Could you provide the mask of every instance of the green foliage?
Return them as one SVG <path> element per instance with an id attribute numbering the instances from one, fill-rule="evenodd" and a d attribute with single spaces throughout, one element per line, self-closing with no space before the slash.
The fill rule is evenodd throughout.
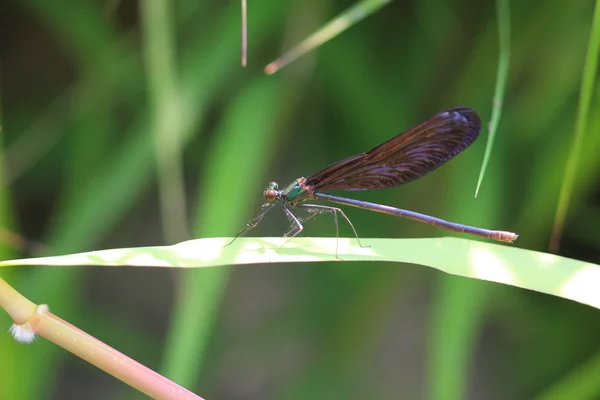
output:
<path id="1" fill-rule="evenodd" d="M 143 15 L 133 2 L 56 0 L 51 2 L 7 2 L 0 17 L 5 34 L 2 62 L 2 179 L 8 182 L 0 196 L 1 226 L 47 245 L 55 255 L 100 249 L 173 244 L 163 237 L 190 231 L 194 237 L 232 236 L 259 210 L 262 191 L 271 179 L 283 184 L 349 155 L 364 151 L 445 108 L 462 105 L 477 109 L 486 123 L 491 120 L 499 58 L 498 17 L 495 2 L 433 0 L 392 3 L 270 77 L 263 76 L 263 67 L 357 2 L 250 0 L 249 5 L 248 68 L 240 68 L 240 12 L 238 3 L 180 0 L 173 2 L 145 0 L 166 13 Z M 600 393 L 595 383 L 581 378 L 596 375 L 598 310 L 579 303 L 496 284 L 468 280 L 409 265 L 354 262 L 306 263 L 293 266 L 271 265 L 177 271 L 51 267 L 2 268 L 2 277 L 33 301 L 48 304 L 56 314 L 207 398 L 488 398 L 596 398 Z M 478 197 L 473 198 L 486 144 L 487 129 L 465 153 L 434 173 L 405 187 L 372 193 L 353 193 L 354 197 L 419 211 L 453 221 L 520 233 L 519 241 L 505 252 L 546 251 L 573 136 L 594 3 L 550 0 L 543 3 L 510 2 L 510 62 L 498 128 Z M 66 398 L 76 366 L 85 392 L 98 391 L 110 398 L 137 398 L 131 389 L 110 380 L 43 340 L 26 347 L 3 338 L 0 344 L 0 395 L 2 399 Z M 561 248 L 562 256 L 598 264 L 598 200 L 600 111 L 592 95 L 586 129 L 577 163 Z M 446 235 L 429 226 L 357 210 L 347 210 L 361 237 L 406 238 Z M 274 210 L 253 235 L 274 237 L 287 229 L 285 216 Z M 324 215 L 306 227 L 303 237 L 335 234 L 330 218 Z M 436 257 L 435 245 L 405 249 L 417 258 Z M 516 274 L 534 273 L 544 266 L 541 262 L 520 264 Z M 174 211 L 164 206 L 171 201 L 187 209 Z M 2 259 L 19 257 L 3 246 Z M 457 244 L 452 250 L 461 251 L 462 240 L 439 239 Z M 411 240 L 397 240 L 388 245 L 410 246 Z M 342 237 L 351 233 L 342 225 Z"/>

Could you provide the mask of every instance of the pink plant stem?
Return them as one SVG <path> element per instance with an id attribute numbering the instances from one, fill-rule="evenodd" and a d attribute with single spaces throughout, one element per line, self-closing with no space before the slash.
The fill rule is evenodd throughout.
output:
<path id="1" fill-rule="evenodd" d="M 119 379 L 149 396 L 156 399 L 187 399 L 202 400 L 202 398 L 169 380 L 152 370 L 112 348 L 44 309 L 44 313 L 39 311 L 30 323 L 35 332 Z"/>

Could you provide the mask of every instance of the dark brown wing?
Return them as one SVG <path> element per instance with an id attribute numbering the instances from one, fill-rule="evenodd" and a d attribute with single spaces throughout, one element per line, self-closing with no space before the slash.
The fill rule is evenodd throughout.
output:
<path id="1" fill-rule="evenodd" d="M 477 113 L 470 108 L 460 107 L 442 112 L 365 153 L 359 154 L 340 161 L 329 166 L 306 178 L 306 185 L 317 191 L 340 190 L 366 190 L 388 188 L 406 183 L 425 175 L 443 164 L 474 142 L 480 133 L 481 122 Z"/>

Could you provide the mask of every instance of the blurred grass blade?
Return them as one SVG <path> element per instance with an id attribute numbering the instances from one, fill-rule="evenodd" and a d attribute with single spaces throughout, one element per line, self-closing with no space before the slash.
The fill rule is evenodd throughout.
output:
<path id="1" fill-rule="evenodd" d="M 509 0 L 496 0 L 499 43 L 499 50 L 498 63 L 491 118 L 489 125 L 487 143 L 483 161 L 478 180 L 475 195 L 477 197 L 490 157 L 499 123 L 503 105 L 506 88 L 510 62 L 510 35 L 511 31 L 510 24 L 510 5 Z"/>
<path id="2" fill-rule="evenodd" d="M 436 290 L 430 313 L 430 327 L 429 332 L 430 338 L 427 346 L 429 377 L 428 394 L 427 398 L 431 400 L 462 399 L 466 398 L 473 365 L 473 357 L 476 352 L 475 344 L 478 338 L 489 301 L 491 291 L 488 285 L 481 285 L 474 281 L 463 280 L 450 277 L 443 277 Z"/>
<path id="3" fill-rule="evenodd" d="M 27 398 L 31 396 L 30 383 L 28 374 L 23 374 L 31 365 L 28 358 L 20 355 L 20 349 L 10 336 L 4 334 L 0 339 L 0 352 L 4 360 L 11 360 L 0 365 L 0 399 Z M 6 169 L 7 159 L 4 147 L 6 133 L 4 125 L 2 100 L 4 96 L 4 88 L 0 85 L 0 225 L 3 232 L 6 228 L 14 226 L 16 213 L 12 201 L 14 194 L 11 186 L 7 184 L 7 173 Z M 6 240 L 5 235 L 0 235 L 0 257 L 16 257 L 10 242 Z M 18 283 L 20 275 L 13 268 L 1 274 L 3 278 Z M 4 316 L 0 318 L 0 324 L 7 326 Z M 0 70 L 0 76 L 2 76 L 2 70 Z"/>
<path id="4" fill-rule="evenodd" d="M 598 58 L 600 50 L 600 0 L 596 0 L 594 14 L 591 28 L 581 84 L 577 117 L 575 125 L 574 139 L 570 151 L 560 192 L 559 200 L 555 216 L 552 234 L 549 247 L 550 252 L 557 252 L 559 249 L 567 211 L 573 190 L 574 181 L 583 147 L 583 142 L 587 127 L 590 106 L 594 88 L 597 70 Z"/>
<path id="5" fill-rule="evenodd" d="M 393 0 L 363 0 L 345 11 L 285 54 L 265 67 L 265 73 L 271 75 L 308 52 L 313 50 L 371 14 L 375 12 Z"/>
<path id="6" fill-rule="evenodd" d="M 148 0 L 141 3 L 141 19 L 148 90 L 152 109 L 151 130 L 153 134 L 157 161 L 162 229 L 166 242 L 174 242 L 188 238 L 187 220 L 182 167 L 182 129 L 183 125 L 176 73 L 177 69 L 174 51 L 175 41 L 172 23 L 173 19 L 169 0 Z"/>
<path id="7" fill-rule="evenodd" d="M 196 268 L 265 263 L 343 261 L 370 261 L 401 262 L 429 266 L 450 274 L 500 283 L 549 294 L 579 302 L 600 309 L 600 265 L 545 253 L 501 245 L 448 237 L 431 239 L 361 239 L 369 248 L 360 247 L 354 238 L 339 238 L 338 259 L 336 253 L 336 238 L 295 238 L 289 241 L 285 237 L 267 238 L 239 238 L 229 246 L 231 237 L 189 240 L 172 246 L 162 246 L 105 250 L 61 256 L 3 261 L 0 266 L 37 265 L 73 266 L 80 265 Z M 190 316 L 198 312 L 199 304 L 191 304 L 193 312 L 186 318 L 192 320 Z M 190 335 L 197 337 L 198 331 L 189 331 Z"/>
<path id="8" fill-rule="evenodd" d="M 52 149 L 65 133 L 66 130 L 52 129 L 59 124 L 59 120 L 62 118 L 60 110 L 64 110 L 72 99 L 74 90 L 68 90 L 55 99 L 53 103 L 44 111 L 39 114 L 34 120 L 30 128 L 22 132 L 10 146 L 8 146 L 4 152 L 7 160 L 7 165 L 10 165 L 5 184 L 10 184 L 16 181 L 27 172 L 46 154 Z"/>
<path id="9" fill-rule="evenodd" d="M 534 400 L 551 400 L 574 399 L 596 399 L 600 398 L 600 379 L 597 378 L 600 376 L 600 352 L 598 352 L 591 358 L 564 377 L 558 380 L 539 396 L 534 397 Z"/>
<path id="10" fill-rule="evenodd" d="M 241 63 L 242 67 L 246 67 L 247 63 L 247 0 L 241 0 L 241 59 Z"/>
<path id="11" fill-rule="evenodd" d="M 229 108 L 209 150 L 199 193 L 204 201 L 198 203 L 195 215 L 195 235 L 200 236 L 211 236 L 217 233 L 237 232 L 249 217 L 248 206 L 243 206 L 239 196 L 223 196 L 231 191 L 231 183 L 235 181 L 236 190 L 243 194 L 257 191 L 256 200 L 260 200 L 260 192 L 270 159 L 274 155 L 280 106 L 284 106 L 278 80 L 263 76 L 249 84 Z M 172 314 L 172 321 L 165 347 L 165 358 L 162 372 L 186 387 L 196 384 L 205 355 L 208 341 L 214 329 L 215 321 L 229 277 L 229 269 L 223 269 L 187 271 L 181 282 Z M 227 210 L 227 212 L 216 212 L 216 210 Z M 220 249 L 222 245 L 216 245 L 215 249 Z M 243 179 L 238 178 L 243 174 Z"/>

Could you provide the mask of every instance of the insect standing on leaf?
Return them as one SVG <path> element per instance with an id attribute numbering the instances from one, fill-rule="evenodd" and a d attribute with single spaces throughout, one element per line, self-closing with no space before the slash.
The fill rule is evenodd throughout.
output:
<path id="1" fill-rule="evenodd" d="M 518 235 L 509 231 L 490 230 L 446 221 L 435 217 L 384 205 L 331 195 L 323 192 L 335 190 L 357 191 L 390 188 L 410 182 L 427 174 L 445 163 L 473 143 L 478 136 L 481 128 L 481 119 L 474 110 L 464 107 L 459 107 L 444 111 L 368 151 L 337 162 L 307 177 L 300 177 L 282 190 L 276 182 L 270 182 L 264 192 L 266 202 L 261 213 L 244 227 L 232 241 L 257 226 L 265 216 L 275 205 L 280 204 L 293 225 L 291 230 L 285 236 L 291 238 L 299 234 L 304 228 L 303 223 L 320 213 L 332 213 L 338 235 L 338 214 L 342 216 L 350 225 L 360 244 L 360 240 L 352 223 L 343 211 L 337 207 L 306 203 L 313 200 L 324 200 L 335 203 L 402 217 L 429 224 L 451 231 L 465 233 L 508 243 L 517 239 Z M 308 208 L 309 216 L 302 220 L 294 215 L 290 208 Z"/>

